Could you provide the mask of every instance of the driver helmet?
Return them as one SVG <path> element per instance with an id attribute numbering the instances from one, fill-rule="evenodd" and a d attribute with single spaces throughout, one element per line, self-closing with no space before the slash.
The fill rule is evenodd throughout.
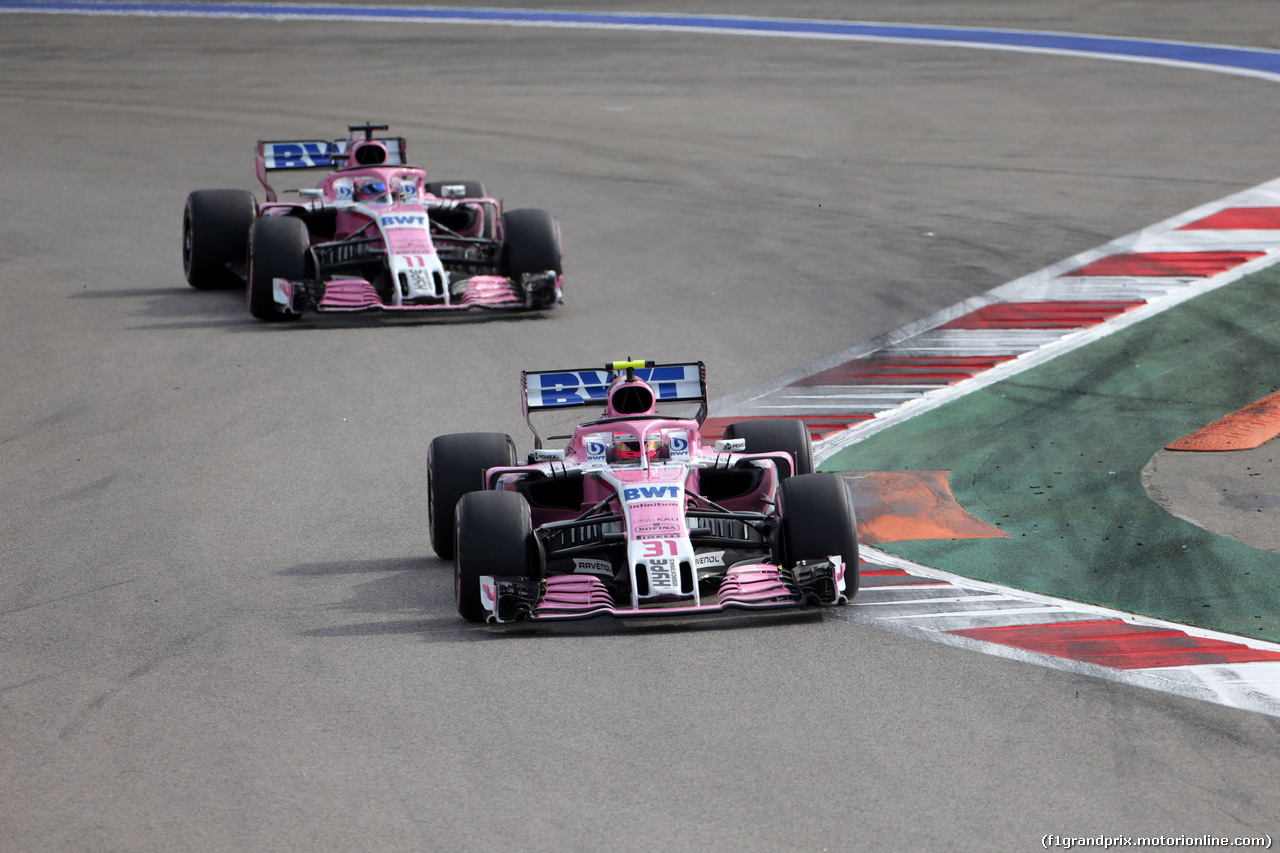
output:
<path id="1" fill-rule="evenodd" d="M 356 182 L 355 191 L 355 198 L 358 202 L 373 203 L 387 203 L 389 199 L 389 191 L 386 182 L 379 179 L 369 179 Z"/>
<path id="2" fill-rule="evenodd" d="M 613 437 L 613 446 L 615 457 L 618 461 L 638 461 L 642 454 L 641 440 L 635 434 L 624 432 L 614 432 Z M 646 436 L 643 444 L 643 454 L 647 459 L 652 460 L 657 458 L 661 449 L 661 436 L 656 433 Z"/>

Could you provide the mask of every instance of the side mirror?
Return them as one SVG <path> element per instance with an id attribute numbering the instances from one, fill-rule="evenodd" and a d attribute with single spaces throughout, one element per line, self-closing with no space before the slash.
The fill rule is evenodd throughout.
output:
<path id="1" fill-rule="evenodd" d="M 741 438 L 735 439 L 718 439 L 715 443 L 715 450 L 718 452 L 744 452 L 746 449 L 746 440 Z"/>

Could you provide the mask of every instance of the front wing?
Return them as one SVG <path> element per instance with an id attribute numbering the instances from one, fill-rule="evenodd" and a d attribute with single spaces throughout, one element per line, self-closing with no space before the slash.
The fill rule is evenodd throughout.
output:
<path id="1" fill-rule="evenodd" d="M 768 563 L 735 565 L 729 569 L 717 593 L 707 599 L 632 608 L 629 603 L 620 606 L 603 582 L 596 576 L 584 574 L 554 575 L 539 583 L 523 578 L 488 576 L 480 578 L 481 598 L 491 623 L 507 623 L 525 620 L 535 621 L 576 620 L 606 615 L 622 618 L 662 617 L 717 613 L 732 609 L 765 610 L 846 603 L 845 563 L 839 555 L 833 555 L 826 560 L 806 561 L 789 570 Z"/>
<path id="2" fill-rule="evenodd" d="M 298 315 L 312 310 L 318 313 L 353 313 L 375 311 L 401 312 L 444 311 L 462 311 L 477 308 L 511 310 L 529 310 L 554 306 L 559 303 L 563 276 L 549 273 L 541 276 L 526 276 L 524 281 L 516 282 L 506 277 L 479 275 L 465 279 L 465 289 L 448 302 L 388 304 L 369 281 L 362 279 L 336 279 L 325 282 L 300 282 L 277 279 L 273 281 L 275 302 Z"/>

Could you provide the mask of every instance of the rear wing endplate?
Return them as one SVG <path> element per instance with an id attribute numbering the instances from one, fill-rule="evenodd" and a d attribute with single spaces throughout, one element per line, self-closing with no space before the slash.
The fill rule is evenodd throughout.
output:
<path id="1" fill-rule="evenodd" d="M 522 372 L 523 405 L 525 418 L 536 439 L 536 446 L 541 447 L 541 439 L 530 418 L 536 412 L 577 408 L 595 405 L 604 407 L 609 385 L 621 372 L 621 367 L 601 369 L 577 369 L 550 371 Z M 652 386 L 658 406 L 664 403 L 699 403 L 696 421 L 701 425 L 707 414 L 708 405 L 704 364 L 699 361 L 690 363 L 654 364 L 634 368 L 635 376 Z"/>

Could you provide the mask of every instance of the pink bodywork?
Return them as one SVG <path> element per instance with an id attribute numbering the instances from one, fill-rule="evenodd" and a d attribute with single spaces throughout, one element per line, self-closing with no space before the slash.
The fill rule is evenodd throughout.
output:
<path id="1" fill-rule="evenodd" d="M 705 458 L 722 460 L 726 464 L 743 458 L 766 459 L 791 465 L 789 457 L 785 452 L 752 454 L 717 452 L 712 446 L 702 446 L 697 420 L 679 418 L 644 418 L 635 420 L 611 421 L 607 424 L 589 423 L 577 427 L 566 449 L 565 464 L 588 464 L 590 456 L 587 446 L 592 436 L 602 433 L 629 432 L 642 440 L 654 432 L 674 431 L 687 433 L 691 459 Z M 580 512 L 615 494 L 615 489 L 606 483 L 589 476 L 584 479 L 583 504 L 577 510 L 531 507 L 535 527 L 548 522 L 576 518 Z M 728 499 L 721 504 L 727 509 L 766 512 L 777 489 L 777 469 L 768 472 L 755 492 L 745 496 Z M 634 469 L 614 468 L 613 473 L 625 484 L 646 485 L 672 483 L 673 466 L 650 463 Z M 514 490 L 514 482 L 532 470 L 550 474 L 559 463 L 542 462 L 533 465 L 488 469 L 486 477 L 489 488 Z M 633 515 L 633 525 L 637 520 L 652 521 L 668 517 L 664 509 L 653 507 Z M 691 467 L 684 482 L 686 492 L 697 493 L 699 489 L 699 470 Z M 680 532 L 687 532 L 682 512 L 680 514 Z M 646 537 L 632 528 L 637 539 Z"/>
<path id="2" fill-rule="evenodd" d="M 508 279 L 498 276 L 473 276 L 468 281 L 468 289 L 451 305 L 386 305 L 370 283 L 362 279 L 335 279 L 327 283 L 325 295 L 320 304 L 321 309 L 331 312 L 361 312 L 376 308 L 388 311 L 461 310 L 475 307 L 486 308 L 502 308 L 523 307 L 526 301 Z"/>
<path id="3" fill-rule="evenodd" d="M 533 614 L 540 619 L 579 619 L 602 615 L 625 617 L 655 617 L 721 612 L 732 609 L 751 610 L 793 608 L 797 603 L 794 595 L 781 579 L 778 566 L 770 564 L 737 565 L 728 570 L 713 602 L 667 607 L 621 608 L 616 605 L 604 584 L 597 578 L 589 575 L 556 575 L 545 579 L 545 594 Z M 496 603 L 496 592 L 490 587 L 481 594 L 491 596 L 489 600 Z M 845 565 L 842 561 L 838 567 L 837 577 L 843 580 Z"/>
<path id="4" fill-rule="evenodd" d="M 674 606 L 618 607 L 608 589 L 600 579 L 591 575 L 575 574 L 554 575 L 545 579 L 543 595 L 532 615 L 539 620 L 573 620 L 604 616 L 646 618 L 718 613 L 733 609 L 758 610 L 795 608 L 798 603 L 794 594 L 781 579 L 779 567 L 771 564 L 735 565 L 728 570 L 713 601 Z M 481 596 L 487 610 L 496 612 L 497 586 L 490 580 L 481 584 Z M 846 563 L 838 561 L 836 577 L 839 583 L 844 584 Z"/>
<path id="5" fill-rule="evenodd" d="M 379 180 L 387 185 L 392 203 L 366 207 L 364 211 L 338 209 L 332 239 L 311 235 L 312 246 L 363 232 L 377 239 L 369 245 L 374 250 L 385 250 L 388 269 L 441 269 L 430 229 L 427 208 L 444 207 L 471 213 L 469 225 L 456 230 L 457 237 L 500 242 L 504 239 L 500 201 L 493 198 L 440 199 L 427 192 L 425 169 L 404 165 L 405 147 L 402 138 L 361 142 L 350 141 L 342 156 L 347 163 L 326 175 L 310 193 L 320 196 L 299 202 L 277 202 L 275 191 L 267 180 L 268 167 L 264 144 L 260 141 L 257 168 L 258 178 L 267 191 L 268 202 L 259 207 L 260 216 L 284 215 L 296 211 L 317 212 L 338 203 L 353 201 L 352 186 L 364 180 Z M 474 308 L 507 309 L 530 307 L 521 284 L 499 275 L 459 276 L 460 288 L 451 288 L 446 302 L 412 300 L 401 304 L 385 301 L 371 283 L 361 278 L 335 278 L 325 282 L 325 294 L 314 307 L 322 312 L 407 311 L 456 311 Z M 384 151 L 386 165 L 356 166 L 357 150 L 372 146 Z M 296 288 L 283 279 L 275 279 L 276 290 L 292 299 Z M 557 296 L 563 289 L 563 274 L 559 274 L 554 283 Z M 305 157 L 330 156 L 309 150 Z M 376 221 L 370 218 L 369 209 L 376 210 Z"/>
<path id="6" fill-rule="evenodd" d="M 796 596 L 782 579 L 779 567 L 770 563 L 739 564 L 728 569 L 717 593 L 705 599 L 695 591 L 691 603 L 640 606 L 635 598 L 626 606 L 619 607 L 600 578 L 585 574 L 556 574 L 545 578 L 543 597 L 532 614 L 539 619 L 580 619 L 594 616 L 645 617 L 721 612 L 730 609 L 762 609 L 797 607 Z M 626 488 L 646 489 L 662 497 L 645 497 L 631 504 L 627 516 L 629 542 L 665 542 L 688 536 L 684 504 L 698 489 L 698 468 L 661 460 L 647 461 L 633 468 L 599 466 L 618 481 L 615 486 L 585 471 L 583 502 L 580 510 L 531 507 L 534 526 L 577 517 L 582 512 Z M 690 459 L 719 459 L 725 466 L 742 459 L 765 459 L 790 466 L 791 460 L 786 453 L 747 454 L 722 452 L 701 444 L 697 420 L 647 417 L 586 424 L 576 428 L 565 454 L 564 465 L 587 463 L 591 455 L 587 447 L 600 432 L 628 432 L 641 438 L 655 433 L 672 432 L 687 434 Z M 756 491 L 720 502 L 726 509 L 766 512 L 774 501 L 778 482 L 776 468 L 770 465 Z M 560 462 L 545 462 L 527 466 L 489 469 L 485 476 L 490 488 L 515 490 L 515 483 L 532 469 L 551 475 Z M 496 605 L 496 586 L 482 585 L 481 594 L 491 611 Z M 846 565 L 838 555 L 832 555 L 838 579 L 843 582 Z M 675 494 L 668 490 L 672 485 L 681 486 Z"/>

